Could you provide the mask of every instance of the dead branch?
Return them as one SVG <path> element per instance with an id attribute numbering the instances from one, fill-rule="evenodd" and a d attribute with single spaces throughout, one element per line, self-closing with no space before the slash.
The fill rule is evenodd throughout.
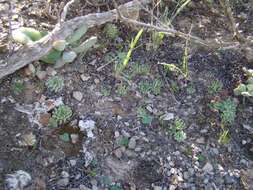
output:
<path id="1" fill-rule="evenodd" d="M 101 25 L 107 22 L 111 22 L 117 19 L 117 14 L 116 10 L 113 10 L 102 13 L 89 14 L 85 16 L 76 17 L 70 20 L 66 21 L 61 24 L 57 24 L 53 30 L 46 36 L 40 40 L 28 46 L 23 46 L 7 60 L 7 64 L 0 69 L 0 79 L 8 75 L 13 73 L 23 67 L 34 61 L 38 60 L 45 55 L 52 49 L 52 45 L 55 40 L 64 40 L 69 36 L 77 29 L 81 26 L 85 24 L 90 28 L 96 26 Z M 140 2 L 132 1 L 118 7 L 122 10 L 125 10 L 129 12 L 134 12 L 139 8 L 138 4 L 141 3 L 145 4 L 149 3 L 149 0 L 141 0 Z"/>
<path id="2" fill-rule="evenodd" d="M 226 42 L 220 41 L 216 39 L 212 40 L 204 40 L 198 37 L 188 34 L 182 32 L 171 28 L 169 27 L 164 27 L 158 26 L 151 24 L 149 24 L 128 18 L 123 15 L 115 0 L 113 0 L 115 8 L 116 8 L 120 20 L 121 20 L 126 23 L 130 23 L 134 25 L 142 27 L 145 29 L 157 31 L 162 32 L 170 36 L 174 37 L 178 37 L 182 38 L 186 40 L 187 39 L 191 40 L 191 41 L 201 45 L 208 48 L 212 49 L 216 49 L 221 48 L 226 49 L 237 48 L 239 44 L 240 43 L 234 42 Z"/>
<path id="3" fill-rule="evenodd" d="M 233 31 L 233 36 L 239 41 L 237 42 L 244 43 L 246 42 L 245 38 L 241 35 L 238 29 L 238 25 L 235 22 L 235 20 L 233 16 L 232 10 L 229 4 L 229 1 L 227 0 L 219 0 L 219 1 L 221 5 L 224 10 L 225 15 L 227 18 L 229 22 L 232 33 Z"/>

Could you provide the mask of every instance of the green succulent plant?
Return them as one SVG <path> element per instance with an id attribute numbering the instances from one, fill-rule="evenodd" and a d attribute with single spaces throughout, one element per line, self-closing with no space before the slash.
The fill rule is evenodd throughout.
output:
<path id="1" fill-rule="evenodd" d="M 46 85 L 49 90 L 54 92 L 58 92 L 62 90 L 64 86 L 64 79 L 62 77 L 58 76 L 54 76 L 50 78 L 46 81 Z"/>
<path id="2" fill-rule="evenodd" d="M 66 105 L 60 105 L 59 107 L 55 108 L 54 112 L 53 110 L 52 119 L 58 124 L 63 124 L 67 122 L 71 117 L 72 115 L 72 111 L 70 107 Z"/>
<path id="3" fill-rule="evenodd" d="M 185 140 L 186 138 L 186 134 L 183 130 L 186 128 L 185 124 L 183 120 L 179 118 L 176 118 L 172 124 L 171 123 L 170 128 L 169 130 L 173 137 L 176 141 L 181 142 Z"/>
<path id="4" fill-rule="evenodd" d="M 221 119 L 222 124 L 226 125 L 226 124 L 228 125 L 233 123 L 235 119 L 236 115 L 236 110 L 237 106 L 235 102 L 230 98 L 227 99 L 222 101 L 216 102 L 211 105 L 212 108 L 219 111 Z"/>
<path id="5" fill-rule="evenodd" d="M 112 39 L 112 40 L 118 37 L 119 33 L 119 31 L 116 25 L 111 23 L 108 23 L 104 28 L 104 32 L 107 38 Z"/>
<path id="6" fill-rule="evenodd" d="M 144 125 L 150 125 L 152 123 L 153 117 L 151 115 L 147 113 L 146 109 L 145 109 L 141 107 L 140 106 L 137 110 L 137 116 L 141 121 Z"/>
<path id="7" fill-rule="evenodd" d="M 253 77 L 249 77 L 245 84 L 242 83 L 237 86 L 234 90 L 234 94 L 237 96 L 241 95 L 245 97 L 252 98 L 253 96 Z"/>
<path id="8" fill-rule="evenodd" d="M 77 54 L 82 53 L 82 55 L 86 55 L 85 54 L 88 50 L 94 46 L 97 41 L 97 37 L 92 36 L 81 44 L 78 43 L 80 39 L 84 36 L 87 31 L 88 28 L 85 24 L 78 29 L 70 36 L 65 40 L 58 40 L 54 41 L 52 45 L 53 47 L 48 54 L 44 56 L 40 59 L 41 61 L 46 63 L 53 64 L 58 62 L 62 63 L 57 65 L 64 65 L 65 63 L 69 63 L 74 61 L 77 56 Z M 35 42 L 39 40 L 47 34 L 47 32 L 41 32 L 33 28 L 23 27 L 21 27 L 13 31 L 12 36 L 14 40 L 15 41 L 24 45 L 30 44 Z M 66 47 L 68 47 L 68 50 L 66 50 Z"/>
<path id="9" fill-rule="evenodd" d="M 208 88 L 208 93 L 212 95 L 214 95 L 222 90 L 223 84 L 218 80 L 214 80 L 214 82 L 213 80 Z"/>

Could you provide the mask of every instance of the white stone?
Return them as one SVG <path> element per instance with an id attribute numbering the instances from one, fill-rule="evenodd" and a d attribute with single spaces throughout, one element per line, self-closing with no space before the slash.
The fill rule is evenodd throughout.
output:
<path id="1" fill-rule="evenodd" d="M 81 101 L 83 98 L 83 94 L 79 91 L 75 91 L 73 92 L 73 96 L 77 101 Z"/>

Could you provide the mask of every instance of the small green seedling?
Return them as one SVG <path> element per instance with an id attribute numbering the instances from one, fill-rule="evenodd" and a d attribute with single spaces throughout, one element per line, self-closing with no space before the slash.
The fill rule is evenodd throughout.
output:
<path id="1" fill-rule="evenodd" d="M 159 32 L 153 31 L 151 36 L 152 40 L 153 49 L 155 49 L 160 48 L 158 47 L 162 44 L 165 34 L 163 32 Z"/>
<path id="2" fill-rule="evenodd" d="M 12 88 L 13 93 L 17 95 L 22 94 L 20 93 L 24 92 L 25 88 L 24 82 L 20 80 L 16 80 L 18 81 L 14 81 L 11 88 Z"/>
<path id="3" fill-rule="evenodd" d="M 46 81 L 46 85 L 49 90 L 53 92 L 58 92 L 62 90 L 64 86 L 64 79 L 62 77 L 58 76 L 54 76 L 50 78 Z"/>
<path id="4" fill-rule="evenodd" d="M 127 85 L 121 84 L 117 87 L 116 92 L 119 96 L 126 96 L 128 94 L 129 88 Z"/>
<path id="5" fill-rule="evenodd" d="M 57 124 L 63 124 L 67 122 L 71 117 L 72 115 L 72 111 L 70 107 L 66 105 L 61 105 L 58 107 L 54 109 L 56 110 L 54 110 L 52 115 L 52 119 L 56 121 L 54 122 L 57 122 Z"/>
<path id="6" fill-rule="evenodd" d="M 135 47 L 137 44 L 143 32 L 143 29 L 139 30 L 139 31 L 133 40 L 131 41 L 130 46 L 130 47 L 126 56 L 123 62 L 123 66 L 126 67 L 128 66 L 128 63 L 132 55 L 133 50 L 134 52 Z"/>
<path id="7" fill-rule="evenodd" d="M 104 30 L 103 30 L 106 37 L 113 40 L 117 38 L 119 34 L 119 31 L 116 25 L 111 23 L 108 23 L 104 28 Z"/>
<path id="8" fill-rule="evenodd" d="M 218 80 L 214 80 L 214 82 L 213 80 L 208 88 L 208 94 L 213 95 L 217 94 L 218 93 L 222 90 L 223 86 L 223 84 Z"/>
<path id="9" fill-rule="evenodd" d="M 65 142 L 69 142 L 70 141 L 70 137 L 68 133 L 64 133 L 60 135 L 59 136 L 60 140 L 64 141 Z"/>
<path id="10" fill-rule="evenodd" d="M 223 130 L 219 135 L 218 143 L 219 142 L 221 144 L 228 144 L 230 140 L 229 130 L 227 129 L 223 129 Z"/>
<path id="11" fill-rule="evenodd" d="M 242 83 L 237 86 L 234 90 L 234 94 L 237 96 L 241 95 L 245 97 L 251 98 L 252 101 L 253 99 L 252 100 L 253 96 L 253 77 L 249 77 L 247 81 L 245 82 L 247 83 Z"/>
<path id="12" fill-rule="evenodd" d="M 138 87 L 141 93 L 145 94 L 152 93 L 155 95 L 159 95 L 161 91 L 162 84 L 163 84 L 161 80 L 157 79 L 153 80 L 152 82 L 146 81 L 140 81 L 138 85 Z"/>
<path id="13" fill-rule="evenodd" d="M 186 128 L 185 124 L 183 120 L 179 118 L 176 118 L 172 124 L 171 123 L 170 128 L 169 130 L 172 135 L 176 141 L 181 142 L 185 140 L 186 138 L 186 134 L 183 130 Z"/>
<path id="14" fill-rule="evenodd" d="M 153 117 L 147 113 L 147 112 L 144 108 L 140 107 L 139 107 L 137 111 L 137 116 L 141 121 L 144 125 L 150 125 L 152 123 Z"/>
<path id="15" fill-rule="evenodd" d="M 150 72 L 150 66 L 146 64 L 135 63 L 131 65 L 131 69 L 132 75 L 131 73 L 132 77 L 133 77 L 137 75 L 148 75 Z"/>
<path id="16" fill-rule="evenodd" d="M 106 87 L 104 85 L 101 89 L 101 94 L 104 96 L 109 96 L 111 92 L 111 88 L 110 87 Z"/>
<path id="17" fill-rule="evenodd" d="M 118 144 L 121 146 L 123 146 L 127 147 L 129 143 L 129 141 L 128 137 L 123 137 L 119 140 Z"/>
<path id="18" fill-rule="evenodd" d="M 229 125 L 233 123 L 235 119 L 236 115 L 236 110 L 237 106 L 235 102 L 230 98 L 227 99 L 219 102 L 212 103 L 211 108 L 215 109 L 215 110 L 219 111 L 221 119 L 222 124 L 227 125 Z"/>

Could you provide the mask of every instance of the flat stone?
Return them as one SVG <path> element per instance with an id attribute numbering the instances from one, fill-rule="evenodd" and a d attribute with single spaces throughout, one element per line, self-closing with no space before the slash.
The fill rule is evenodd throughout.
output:
<path id="1" fill-rule="evenodd" d="M 166 121 L 173 120 L 175 117 L 174 113 L 167 113 L 161 116 L 162 120 Z"/>
<path id="2" fill-rule="evenodd" d="M 136 145 L 136 137 L 131 137 L 133 138 L 130 138 L 128 146 L 129 149 L 135 149 Z"/>
<path id="3" fill-rule="evenodd" d="M 79 91 L 75 91 L 73 92 L 73 96 L 77 101 L 81 101 L 83 98 L 83 94 Z"/>
<path id="4" fill-rule="evenodd" d="M 70 137 L 71 137 L 71 141 L 74 145 L 75 144 L 77 143 L 79 139 L 79 135 L 77 134 L 71 134 Z"/>
<path id="5" fill-rule="evenodd" d="M 63 178 L 57 181 L 57 186 L 60 187 L 66 187 L 69 183 L 69 178 Z"/>
<path id="6" fill-rule="evenodd" d="M 207 162 L 202 169 L 205 173 L 212 173 L 213 170 L 213 166 L 208 162 Z"/>
<path id="7" fill-rule="evenodd" d="M 44 80 L 46 78 L 47 74 L 47 72 L 45 71 L 38 71 L 37 70 L 36 75 L 40 80 Z"/>
<path id="8" fill-rule="evenodd" d="M 79 184 L 79 189 L 82 190 L 91 190 L 91 189 L 82 184 L 80 186 Z"/>

